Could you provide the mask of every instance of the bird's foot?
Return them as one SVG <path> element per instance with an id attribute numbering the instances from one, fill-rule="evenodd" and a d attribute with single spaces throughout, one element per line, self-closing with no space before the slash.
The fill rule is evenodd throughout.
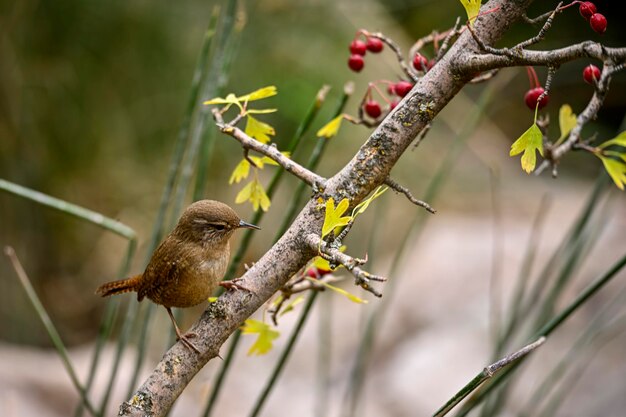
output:
<path id="1" fill-rule="evenodd" d="M 177 336 L 177 340 L 181 341 L 185 346 L 199 354 L 200 354 L 200 350 L 188 339 L 192 338 L 196 338 L 198 334 L 191 332 L 189 332 L 184 335 L 179 335 Z"/>
<path id="2" fill-rule="evenodd" d="M 222 281 L 218 284 L 228 290 L 244 290 L 248 292 L 253 293 L 253 291 L 246 287 L 240 284 L 238 284 L 244 280 L 240 278 L 236 278 L 236 279 L 226 281 Z"/>

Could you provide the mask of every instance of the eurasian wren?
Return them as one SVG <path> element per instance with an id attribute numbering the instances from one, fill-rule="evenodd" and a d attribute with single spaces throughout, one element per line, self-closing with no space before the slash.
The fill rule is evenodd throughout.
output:
<path id="1" fill-rule="evenodd" d="M 152 255 L 151 259 L 143 273 L 129 278 L 103 284 L 95 292 L 103 297 L 133 291 L 137 292 L 138 302 L 145 297 L 165 307 L 172 321 L 177 337 L 190 349 L 200 352 L 188 339 L 196 334 L 190 333 L 183 335 L 178 327 L 171 310 L 172 307 L 191 307 L 208 299 L 218 285 L 230 288 L 238 286 L 230 281 L 221 282 L 229 262 L 230 252 L 229 239 L 237 228 L 259 228 L 240 219 L 232 208 L 221 202 L 210 200 L 201 200 L 192 204 L 184 211 L 175 228 L 163 241 Z"/>

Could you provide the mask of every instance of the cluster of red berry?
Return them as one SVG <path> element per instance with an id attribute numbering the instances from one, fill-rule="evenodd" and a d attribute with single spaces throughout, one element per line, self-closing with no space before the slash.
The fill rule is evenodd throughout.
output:
<path id="1" fill-rule="evenodd" d="M 374 90 L 388 105 L 387 112 L 396 107 L 400 99 L 407 95 L 414 85 L 413 83 L 405 80 L 394 82 L 386 80 L 380 80 L 370 83 L 364 99 L 361 108 L 371 119 L 377 119 L 382 115 L 383 111 L 380 102 L 371 97 Z M 368 51 L 372 53 L 380 53 L 384 48 L 385 41 L 375 35 L 372 35 L 364 30 L 359 30 L 351 43 L 350 42 L 349 49 L 351 54 L 348 60 L 348 67 L 355 72 L 359 72 L 363 69 L 365 64 L 364 57 Z M 414 69 L 420 73 L 424 73 L 431 69 L 435 63 L 434 59 L 430 60 L 420 53 L 416 52 L 413 57 L 411 62 Z M 381 91 L 376 85 L 381 83 L 387 85 L 386 94 Z"/>
<path id="2" fill-rule="evenodd" d="M 364 57 L 367 51 L 374 53 L 378 53 L 382 51 L 384 47 L 383 43 L 380 39 L 371 36 L 367 36 L 365 42 L 357 37 L 351 43 L 349 47 L 351 54 L 348 61 L 348 65 L 354 72 L 360 72 L 363 68 L 365 63 L 364 61 Z"/>
<path id="3" fill-rule="evenodd" d="M 579 9 L 581 16 L 585 18 L 589 23 L 591 28 L 596 32 L 601 34 L 605 32 L 607 28 L 607 20 L 605 16 L 599 13 L 597 13 L 597 9 L 594 3 L 589 1 L 580 2 Z"/>
<path id="4" fill-rule="evenodd" d="M 371 119 L 378 119 L 382 113 L 382 109 L 380 103 L 376 100 L 372 98 L 372 91 L 376 91 L 388 105 L 388 111 L 389 111 L 396 107 L 399 102 L 399 98 L 405 97 L 414 85 L 410 82 L 403 80 L 401 80 L 395 83 L 387 80 L 381 80 L 369 84 L 363 104 L 363 110 Z M 383 83 L 387 85 L 387 93 L 390 97 L 385 94 L 377 87 L 376 83 Z"/>

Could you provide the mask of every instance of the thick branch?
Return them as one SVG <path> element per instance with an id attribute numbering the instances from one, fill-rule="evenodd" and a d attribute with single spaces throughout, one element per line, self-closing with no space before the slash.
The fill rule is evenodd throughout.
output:
<path id="1" fill-rule="evenodd" d="M 252 290 L 252 294 L 242 291 L 228 292 L 212 303 L 191 330 L 199 335 L 194 341 L 201 353 L 195 354 L 178 342 L 166 353 L 156 368 L 128 402 L 119 409 L 122 416 L 164 416 L 192 378 L 209 360 L 217 355 L 220 347 L 242 322 L 259 308 L 317 253 L 304 239 L 311 234 L 320 233 L 323 221 L 323 211 L 317 209 L 316 197 L 331 198 L 338 202 L 347 197 L 353 207 L 385 181 L 393 167 L 418 134 L 450 101 L 473 76 L 473 72 L 459 72 L 476 46 L 467 30 L 433 68 L 424 75 L 396 108 L 387 116 L 346 166 L 326 182 L 325 187 L 310 200 L 285 234 L 243 277 L 242 285 Z M 509 25 L 520 17 L 532 0 L 492 0 L 482 7 L 491 9 L 498 8 L 499 12 L 480 17 L 474 26 L 478 35 L 488 43 L 493 43 L 507 30 Z M 250 140 L 250 148 L 281 160 L 276 149 Z M 311 173 L 306 173 L 307 182 L 312 185 L 324 179 Z M 243 142 L 247 138 L 238 134 L 236 138 Z M 291 170 L 295 166 L 293 161 L 289 161 Z M 232 132 L 236 128 L 226 128 Z"/>

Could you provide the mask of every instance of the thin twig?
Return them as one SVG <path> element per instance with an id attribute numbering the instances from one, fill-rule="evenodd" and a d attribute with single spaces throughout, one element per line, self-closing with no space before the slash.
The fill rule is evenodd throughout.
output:
<path id="1" fill-rule="evenodd" d="M 218 109 L 214 108 L 212 111 L 217 126 L 221 132 L 227 134 L 240 142 L 245 149 L 250 149 L 269 157 L 284 168 L 286 170 L 312 187 L 319 189 L 323 189 L 326 183 L 326 179 L 311 171 L 282 154 L 275 146 L 264 144 L 249 136 L 240 129 L 230 124 L 226 124 Z"/>
<path id="2" fill-rule="evenodd" d="M 410 202 L 418 206 L 422 207 L 433 215 L 437 212 L 429 204 L 421 200 L 416 199 L 412 194 L 407 188 L 402 186 L 390 177 L 386 177 L 388 178 L 383 182 L 396 192 L 404 194 Z"/>
<path id="3" fill-rule="evenodd" d="M 541 336 L 535 341 L 525 346 L 519 350 L 505 357 L 486 367 L 454 396 L 440 409 L 432 416 L 436 417 L 440 417 L 444 416 L 461 401 L 468 395 L 480 386 L 482 383 L 491 378 L 500 370 L 524 357 L 543 344 L 546 340 L 546 336 Z"/>
<path id="4" fill-rule="evenodd" d="M 328 244 L 318 235 L 311 233 L 305 237 L 304 241 L 311 248 L 319 251 L 319 255 L 333 263 L 343 265 L 355 278 L 355 285 L 359 286 L 377 297 L 382 297 L 382 294 L 371 287 L 371 281 L 382 282 L 388 280 L 384 277 L 371 274 L 365 270 L 361 269 L 359 265 L 363 264 L 364 260 L 352 257 L 344 253 Z"/>

